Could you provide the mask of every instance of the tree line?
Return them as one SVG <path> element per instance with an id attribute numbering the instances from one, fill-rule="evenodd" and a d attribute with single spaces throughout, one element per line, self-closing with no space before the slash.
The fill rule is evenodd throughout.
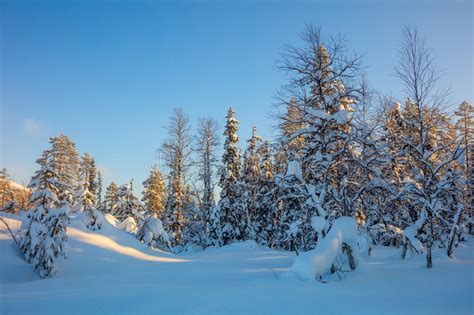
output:
<path id="1" fill-rule="evenodd" d="M 209 246 L 223 246 L 236 241 L 253 240 L 265 246 L 299 252 L 312 249 L 329 232 L 336 218 L 347 216 L 357 219 L 359 231 L 371 244 L 400 247 L 402 258 L 412 253 L 426 253 L 426 267 L 432 268 L 433 247 L 444 248 L 449 257 L 466 232 L 472 233 L 473 185 L 473 106 L 464 101 L 453 115 L 447 112 L 447 91 L 439 87 L 439 75 L 430 48 L 415 28 L 404 28 L 395 73 L 406 92 L 400 101 L 372 90 L 362 69 L 362 58 L 349 50 L 343 36 L 324 37 L 320 29 L 310 26 L 302 33 L 302 46 L 287 46 L 281 56 L 280 67 L 287 75 L 287 83 L 278 90 L 278 136 L 270 141 L 261 138 L 254 127 L 244 149 L 240 150 L 236 112 L 229 107 L 224 128 L 223 154 L 219 163 L 216 151 L 221 144 L 217 122 L 212 118 L 200 119 L 197 131 L 192 136 L 189 118 L 181 109 L 175 109 L 167 126 L 168 138 L 160 148 L 165 164 L 165 169 L 152 168 L 144 184 L 142 201 L 134 195 L 132 182 L 119 186 L 112 182 L 102 195 L 102 177 L 90 155 L 79 156 L 72 141 L 64 135 L 50 138 L 51 149 L 45 150 L 37 162 L 40 166 L 29 186 L 32 191 L 27 220 L 22 226 L 21 249 L 44 277 L 54 274 L 54 258 L 64 254 L 65 229 L 72 214 L 79 213 L 88 229 L 101 229 L 103 213 L 111 213 L 123 228 L 151 246 L 171 248 L 178 252 L 189 248 L 203 249 Z M 215 197 L 216 185 L 220 187 L 219 198 Z"/>

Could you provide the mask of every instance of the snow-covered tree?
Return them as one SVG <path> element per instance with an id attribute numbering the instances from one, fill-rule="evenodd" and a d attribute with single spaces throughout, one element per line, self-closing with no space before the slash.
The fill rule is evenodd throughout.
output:
<path id="1" fill-rule="evenodd" d="M 102 175 L 100 171 L 98 171 L 97 174 L 97 198 L 96 207 L 99 211 L 103 211 L 104 206 L 103 201 L 102 193 L 103 189 L 103 182 Z"/>
<path id="2" fill-rule="evenodd" d="M 344 41 L 339 38 L 331 38 L 324 43 L 319 29 L 309 26 L 303 36 L 305 47 L 288 47 L 283 55 L 281 67 L 290 74 L 290 83 L 282 88 L 281 99 L 288 108 L 297 108 L 295 115 L 284 115 L 280 117 L 282 130 L 287 125 L 298 124 L 302 127 L 287 131 L 286 142 L 298 141 L 302 146 L 294 146 L 298 151 L 293 153 L 301 162 L 303 181 L 298 185 L 303 185 L 310 199 L 304 202 L 310 203 L 308 218 L 315 216 L 320 217 L 319 221 L 331 222 L 334 218 L 344 215 L 352 215 L 355 210 L 353 194 L 356 190 L 350 172 L 354 154 L 351 136 L 354 126 L 352 120 L 353 107 L 359 95 L 354 77 L 358 74 L 359 58 L 346 53 Z"/>
<path id="3" fill-rule="evenodd" d="M 242 188 L 242 192 L 239 203 L 242 204 L 245 212 L 244 217 L 246 221 L 242 231 L 245 235 L 241 236 L 245 239 L 256 239 L 255 228 L 256 222 L 258 219 L 257 207 L 258 207 L 257 193 L 260 185 L 260 163 L 259 150 L 263 141 L 260 136 L 257 135 L 256 127 L 253 125 L 251 138 L 247 141 L 247 147 L 244 153 L 243 166 L 241 177 Z"/>
<path id="4" fill-rule="evenodd" d="M 71 209 L 74 212 L 81 212 L 87 209 L 89 215 L 93 215 L 92 209 L 96 206 L 97 202 L 96 189 L 97 191 L 96 175 L 97 171 L 95 167 L 95 163 L 93 158 L 86 152 L 81 158 L 79 172 L 81 176 L 81 183 L 77 187 L 75 192 L 73 196 L 73 205 Z"/>
<path id="5" fill-rule="evenodd" d="M 19 211 L 21 207 L 15 198 L 14 194 L 11 188 L 11 183 L 9 175 L 5 167 L 0 172 L 0 211 L 4 211 L 8 212 L 15 213 Z"/>
<path id="6" fill-rule="evenodd" d="M 279 247 L 289 250 L 310 250 L 315 245 L 311 241 L 314 237 L 311 225 L 311 213 L 307 203 L 308 197 L 304 182 L 301 166 L 297 159 L 296 155 L 291 151 L 287 165 L 287 170 L 283 176 L 277 175 L 276 182 L 279 188 L 279 201 L 281 201 L 282 213 L 280 221 L 278 237 Z"/>
<path id="7" fill-rule="evenodd" d="M 36 162 L 42 166 L 49 162 L 46 157 L 47 156 L 51 158 L 50 166 L 57 175 L 60 182 L 64 184 L 63 186 L 59 188 L 58 197 L 68 201 L 70 206 L 72 206 L 73 202 L 72 198 L 75 192 L 81 183 L 81 179 L 79 171 L 80 163 L 78 152 L 77 154 L 75 143 L 66 136 L 64 134 L 50 138 L 51 149 Z"/>
<path id="8" fill-rule="evenodd" d="M 137 238 L 149 246 L 160 249 L 166 249 L 170 250 L 171 246 L 167 232 L 164 229 L 161 221 L 156 217 L 156 213 L 153 213 L 151 216 L 144 219 L 137 233 Z"/>
<path id="9" fill-rule="evenodd" d="M 95 210 L 94 203 L 95 197 L 89 190 L 89 183 L 88 176 L 86 172 L 85 180 L 82 189 L 75 194 L 74 199 L 76 203 L 74 206 L 74 212 L 79 213 L 83 216 L 84 222 L 88 228 L 92 230 L 96 230 L 101 228 L 101 224 L 98 219 L 99 214 L 98 214 L 96 208 Z"/>
<path id="10" fill-rule="evenodd" d="M 206 227 L 207 223 L 206 218 L 206 214 L 202 210 L 198 208 L 194 199 L 189 185 L 187 185 L 183 201 L 183 215 L 184 219 L 183 230 L 183 240 L 182 244 L 186 247 L 193 248 L 205 248 L 208 244 L 207 234 Z"/>
<path id="11" fill-rule="evenodd" d="M 459 222 L 450 222 L 446 221 L 449 209 L 463 211 L 458 206 L 460 198 L 448 198 L 447 196 L 456 196 L 460 178 L 459 173 L 450 170 L 457 167 L 457 161 L 462 153 L 461 143 L 456 139 L 455 129 L 448 116 L 441 111 L 439 106 L 443 99 L 439 97 L 436 89 L 438 78 L 436 69 L 430 51 L 415 29 L 406 28 L 403 33 L 403 40 L 395 73 L 404 85 L 409 98 L 400 117 L 402 131 L 398 135 L 395 140 L 403 147 L 400 153 L 407 162 L 409 168 L 404 179 L 404 193 L 414 206 L 411 217 L 413 223 L 404 229 L 407 242 L 413 247 L 426 250 L 427 267 L 432 268 L 432 249 L 435 242 L 440 240 L 443 230 L 459 226 Z M 457 215 L 449 214 L 452 218 Z M 418 245 L 420 241 L 423 246 Z"/>
<path id="12" fill-rule="evenodd" d="M 68 212 L 69 212 L 67 201 L 59 199 L 58 195 L 68 187 L 59 180 L 59 176 L 53 168 L 55 161 L 55 156 L 51 150 L 48 150 L 43 153 L 40 165 L 40 169 L 34 175 L 28 187 L 34 191 L 31 197 L 30 201 L 33 205 L 33 209 L 28 212 L 27 220 L 22 223 L 21 228 L 21 237 L 19 243 L 20 249 L 24 253 L 26 261 L 32 264 L 41 277 L 52 277 L 56 272 L 56 261 L 59 256 L 65 257 L 65 242 L 67 241 L 66 228 L 69 222 Z"/>
<path id="13" fill-rule="evenodd" d="M 114 211 L 114 206 L 117 204 L 118 200 L 117 194 L 118 190 L 118 186 L 112 181 L 108 187 L 106 189 L 104 200 L 103 212 L 106 213 L 113 213 Z"/>
<path id="14" fill-rule="evenodd" d="M 218 202 L 211 210 L 210 215 L 208 220 L 207 229 L 206 231 L 208 236 L 207 239 L 207 245 L 210 246 L 221 246 L 222 244 L 221 216 L 220 205 Z"/>
<path id="15" fill-rule="evenodd" d="M 184 189 L 188 174 L 187 173 L 190 164 L 191 150 L 191 142 L 189 121 L 189 117 L 180 109 L 175 109 L 167 127 L 168 133 L 168 138 L 163 145 L 161 149 L 165 160 L 166 165 L 169 171 L 168 178 L 168 189 L 163 220 L 166 229 L 172 233 L 172 239 L 173 245 L 180 244 L 183 237 L 182 233 L 183 223 L 183 201 Z"/>
<path id="16" fill-rule="evenodd" d="M 255 196 L 255 211 L 256 215 L 254 224 L 257 242 L 264 245 L 271 246 L 276 238 L 277 228 L 277 217 L 279 213 L 279 204 L 277 201 L 277 189 L 275 182 L 274 167 L 268 141 L 265 141 L 258 151 L 259 159 L 260 157 L 259 179 Z"/>
<path id="17" fill-rule="evenodd" d="M 219 217 L 220 221 L 220 229 L 213 229 L 212 239 L 218 237 L 214 232 L 220 231 L 222 239 L 213 241 L 217 243 L 224 245 L 232 243 L 235 240 L 242 240 L 245 232 L 241 230 L 246 224 L 247 220 L 244 215 L 243 205 L 239 202 L 242 191 L 241 190 L 242 186 L 240 180 L 240 158 L 239 151 L 237 147 L 237 143 L 239 139 L 237 134 L 238 126 L 238 122 L 235 116 L 235 111 L 230 107 L 226 117 L 227 121 L 224 133 L 225 138 L 224 149 L 222 160 L 222 167 L 220 173 L 219 185 L 221 188 L 220 199 L 217 207 L 212 212 L 218 211 L 220 212 L 211 214 L 215 218 Z"/>
<path id="18" fill-rule="evenodd" d="M 80 166 L 79 170 L 83 184 L 87 179 L 88 183 L 89 191 L 93 197 L 93 205 L 95 206 L 97 202 L 97 191 L 98 187 L 97 178 L 97 171 L 94 158 L 88 153 L 84 153 L 81 158 Z"/>
<path id="19" fill-rule="evenodd" d="M 462 141 L 462 145 L 464 149 L 464 164 L 465 176 L 468 181 L 467 189 L 465 191 L 465 204 L 467 208 L 466 212 L 470 215 L 469 229 L 469 233 L 473 234 L 473 225 L 472 221 L 474 217 L 473 211 L 474 207 L 474 179 L 472 174 L 474 170 L 472 153 L 474 146 L 474 106 L 465 101 L 460 104 L 458 109 L 455 113 L 458 117 L 458 126 Z"/>
<path id="20" fill-rule="evenodd" d="M 10 187 L 10 183 L 9 176 L 5 167 L 0 172 L 0 208 L 4 208 L 3 207 L 11 196 Z"/>
<path id="21" fill-rule="evenodd" d="M 144 188 L 143 193 L 142 201 L 147 212 L 155 213 L 158 218 L 162 218 L 165 205 L 166 197 L 165 186 L 163 176 L 157 167 L 153 167 L 150 171 L 150 175 L 143 183 Z"/>
<path id="22" fill-rule="evenodd" d="M 202 211 L 206 222 L 209 222 L 212 209 L 215 205 L 214 191 L 215 181 L 214 177 L 217 160 L 217 158 L 215 153 L 217 146 L 221 143 L 217 135 L 218 123 L 212 118 L 208 117 L 200 120 L 199 124 L 198 135 L 196 141 L 197 163 L 199 170 L 199 179 L 202 183 Z"/>
<path id="23" fill-rule="evenodd" d="M 126 220 L 133 220 L 136 226 L 138 226 L 143 218 L 143 216 L 141 212 L 142 208 L 137 197 L 133 192 L 132 183 L 128 183 L 123 185 L 118 188 L 117 195 L 117 201 L 112 208 L 112 215 L 114 215 L 116 219 L 123 223 Z"/>

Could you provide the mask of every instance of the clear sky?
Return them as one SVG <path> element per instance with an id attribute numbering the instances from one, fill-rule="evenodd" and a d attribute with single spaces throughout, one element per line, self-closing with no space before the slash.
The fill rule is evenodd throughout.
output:
<path id="1" fill-rule="evenodd" d="M 145 179 L 158 147 L 166 136 L 164 126 L 174 107 L 182 107 L 190 116 L 194 127 L 199 117 L 211 115 L 223 126 L 228 106 L 233 106 L 241 123 L 239 135 L 245 140 L 250 136 L 251 126 L 255 124 L 263 136 L 271 137 L 274 123 L 271 114 L 275 91 L 285 81 L 284 74 L 278 71 L 276 62 L 284 44 L 299 44 L 299 35 L 306 23 L 321 25 L 326 34 L 344 33 L 352 49 L 362 54 L 371 85 L 378 90 L 399 97 L 402 88 L 393 76 L 393 64 L 401 37 L 401 27 L 415 24 L 426 36 L 445 75 L 441 83 L 452 86 L 452 105 L 464 100 L 473 101 L 473 1 L 243 1 L 131 2 L 111 1 L 60 1 L 48 2 L 0 1 L 1 53 L 0 73 L 1 135 L 1 163 L 16 181 L 27 183 L 36 168 L 35 161 L 48 145 L 48 137 L 63 133 L 75 141 L 80 152 L 90 152 L 104 173 L 106 185 L 112 180 L 122 184 L 132 178 L 139 184 Z"/>

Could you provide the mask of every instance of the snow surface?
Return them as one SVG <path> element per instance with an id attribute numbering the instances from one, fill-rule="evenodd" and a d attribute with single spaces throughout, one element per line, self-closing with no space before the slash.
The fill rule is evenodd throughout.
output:
<path id="1" fill-rule="evenodd" d="M 346 279 L 325 284 L 315 281 L 302 281 L 295 277 L 281 277 L 288 272 L 296 257 L 295 253 L 268 249 L 250 241 L 217 248 L 210 248 L 200 253 L 176 255 L 157 250 L 151 250 L 132 235 L 115 227 L 111 216 L 106 216 L 102 229 L 94 232 L 87 229 L 79 218 L 73 219 L 68 229 L 67 260 L 59 260 L 57 277 L 42 280 L 24 260 L 5 228 L 0 221 L 0 314 L 154 314 L 315 314 L 470 314 L 474 312 L 473 297 L 474 240 L 461 244 L 455 253 L 456 258 L 448 258 L 444 250 L 434 251 L 434 267 L 430 270 L 425 268 L 425 255 L 417 255 L 401 261 L 399 251 L 392 248 L 378 247 L 374 248 L 371 256 L 363 259 L 355 271 L 348 274 Z M 17 219 L 7 219 L 14 230 L 21 224 Z"/>

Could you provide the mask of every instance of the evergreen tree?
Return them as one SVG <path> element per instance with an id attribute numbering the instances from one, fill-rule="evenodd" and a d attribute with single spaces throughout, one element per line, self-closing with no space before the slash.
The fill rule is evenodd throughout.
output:
<path id="1" fill-rule="evenodd" d="M 186 188 L 183 201 L 183 214 L 184 220 L 183 229 L 183 245 L 189 247 L 197 247 L 202 249 L 208 245 L 207 243 L 206 222 L 205 213 L 198 208 L 195 202 L 189 185 L 187 185 Z"/>
<path id="2" fill-rule="evenodd" d="M 219 217 L 220 223 L 220 229 L 215 228 L 211 236 L 214 240 L 214 244 L 221 244 L 226 245 L 231 243 L 235 240 L 242 240 L 245 232 L 241 230 L 245 219 L 244 214 L 244 210 L 242 204 L 238 202 L 242 192 L 241 190 L 242 186 L 240 182 L 240 157 L 237 145 L 239 139 L 237 135 L 238 126 L 238 122 L 235 118 L 235 111 L 230 107 L 227 114 L 227 121 L 224 133 L 225 138 L 224 149 L 222 160 L 222 168 L 220 174 L 219 184 L 221 188 L 220 199 L 218 206 L 213 210 L 220 212 L 212 215 L 215 218 Z M 220 230 L 221 236 L 215 233 Z M 215 239 L 218 237 L 222 237 L 222 239 Z"/>
<path id="3" fill-rule="evenodd" d="M 117 197 L 118 190 L 118 186 L 112 181 L 106 190 L 104 200 L 104 205 L 103 209 L 104 213 L 113 213 L 114 211 L 114 206 L 117 204 L 118 200 L 118 195 Z"/>
<path id="4" fill-rule="evenodd" d="M 244 159 L 241 179 L 242 183 L 242 193 L 239 201 L 243 206 L 245 213 L 244 212 L 245 223 L 242 228 L 244 234 L 241 238 L 248 239 L 256 239 L 255 228 L 258 218 L 258 214 L 257 209 L 258 205 L 257 194 L 260 184 L 260 163 L 259 152 L 262 142 L 261 137 L 257 135 L 256 127 L 254 125 L 252 131 L 252 136 L 248 141 L 247 147 L 244 154 Z"/>
<path id="5" fill-rule="evenodd" d="M 80 162 L 78 152 L 77 154 L 75 143 L 66 136 L 64 135 L 55 136 L 50 138 L 51 149 L 49 149 L 49 152 L 45 152 L 41 158 L 36 162 L 42 166 L 49 162 L 46 156 L 51 157 L 51 167 L 54 173 L 57 174 L 59 181 L 65 185 L 59 188 L 58 197 L 62 199 L 67 200 L 70 206 L 73 204 L 73 198 L 74 193 L 81 184 L 81 179 L 79 171 Z"/>
<path id="6" fill-rule="evenodd" d="M 103 199 L 102 198 L 103 182 L 102 175 L 100 171 L 98 171 L 97 174 L 97 200 L 96 204 L 97 204 L 96 208 L 100 211 L 103 211 L 104 207 Z"/>
<path id="7" fill-rule="evenodd" d="M 289 160 L 284 176 L 278 175 L 276 180 L 279 190 L 279 201 L 281 201 L 282 211 L 280 227 L 278 234 L 278 239 L 279 247 L 292 251 L 302 249 L 306 251 L 315 245 L 309 242 L 313 237 L 311 222 L 311 213 L 307 203 L 308 197 L 305 187 L 301 167 L 294 152 L 290 151 Z"/>
<path id="8" fill-rule="evenodd" d="M 143 183 L 144 188 L 143 193 L 142 201 L 144 205 L 146 211 L 156 214 L 157 218 L 162 219 L 166 199 L 165 190 L 165 186 L 163 176 L 161 172 L 156 167 L 152 167 L 149 177 Z"/>
<path id="9" fill-rule="evenodd" d="M 31 197 L 30 201 L 33 205 L 33 209 L 28 212 L 27 220 L 22 223 L 21 230 L 21 237 L 19 243 L 21 251 L 24 253 L 26 261 L 34 265 L 35 270 L 39 272 L 40 277 L 52 277 L 56 271 L 56 261 L 59 256 L 65 257 L 64 243 L 67 241 L 66 228 L 69 222 L 68 213 L 69 209 L 66 201 L 59 198 L 58 195 L 68 187 L 59 180 L 60 176 L 54 171 L 55 162 L 55 156 L 52 150 L 48 150 L 43 153 L 41 160 L 40 167 L 33 177 L 28 187 L 34 191 Z"/>
<path id="10" fill-rule="evenodd" d="M 74 211 L 80 213 L 83 217 L 84 222 L 88 228 L 92 230 L 96 230 L 101 228 L 101 224 L 98 220 L 99 215 L 94 207 L 94 203 L 95 197 L 89 190 L 89 183 L 88 176 L 86 172 L 85 181 L 81 190 L 76 193 L 75 198 L 76 202 Z"/>
<path id="11" fill-rule="evenodd" d="M 290 150 L 300 155 L 300 151 L 305 143 L 305 139 L 304 134 L 293 138 L 293 134 L 306 126 L 306 123 L 303 116 L 302 108 L 298 104 L 296 97 L 291 97 L 290 101 L 286 103 L 286 112 L 282 117 L 281 122 L 279 127 L 280 131 L 280 135 L 277 140 L 279 148 L 276 151 L 276 170 L 277 174 L 284 174 L 286 170 L 286 164 L 287 164 Z"/>
<path id="12" fill-rule="evenodd" d="M 211 210 L 207 226 L 207 244 L 205 245 L 212 246 L 221 246 L 222 244 L 221 218 L 220 203 L 216 204 Z"/>
<path id="13" fill-rule="evenodd" d="M 259 179 L 255 196 L 256 215 L 255 222 L 255 230 L 257 242 L 264 245 L 271 246 L 276 237 L 276 221 L 278 213 L 278 207 L 276 191 L 275 178 L 271 152 L 270 151 L 269 144 L 266 140 L 259 150 L 260 164 Z"/>
<path id="14" fill-rule="evenodd" d="M 113 209 L 112 213 L 118 221 L 122 222 L 131 217 L 133 219 L 137 226 L 141 223 L 143 216 L 140 212 L 142 208 L 136 195 L 133 193 L 132 182 L 120 186 L 117 192 L 117 200 L 115 204 L 112 208 Z"/>
<path id="15" fill-rule="evenodd" d="M 97 203 L 97 190 L 98 186 L 97 179 L 97 170 L 95 164 L 94 158 L 87 153 L 84 153 L 81 159 L 80 167 L 79 171 L 82 179 L 82 184 L 79 186 L 83 187 L 86 180 L 87 180 L 90 194 L 92 195 L 92 200 L 94 207 Z"/>
<path id="16" fill-rule="evenodd" d="M 10 184 L 10 179 L 7 171 L 4 167 L 0 172 L 0 209 L 5 209 L 8 202 L 12 200 L 13 195 L 11 191 Z"/>

